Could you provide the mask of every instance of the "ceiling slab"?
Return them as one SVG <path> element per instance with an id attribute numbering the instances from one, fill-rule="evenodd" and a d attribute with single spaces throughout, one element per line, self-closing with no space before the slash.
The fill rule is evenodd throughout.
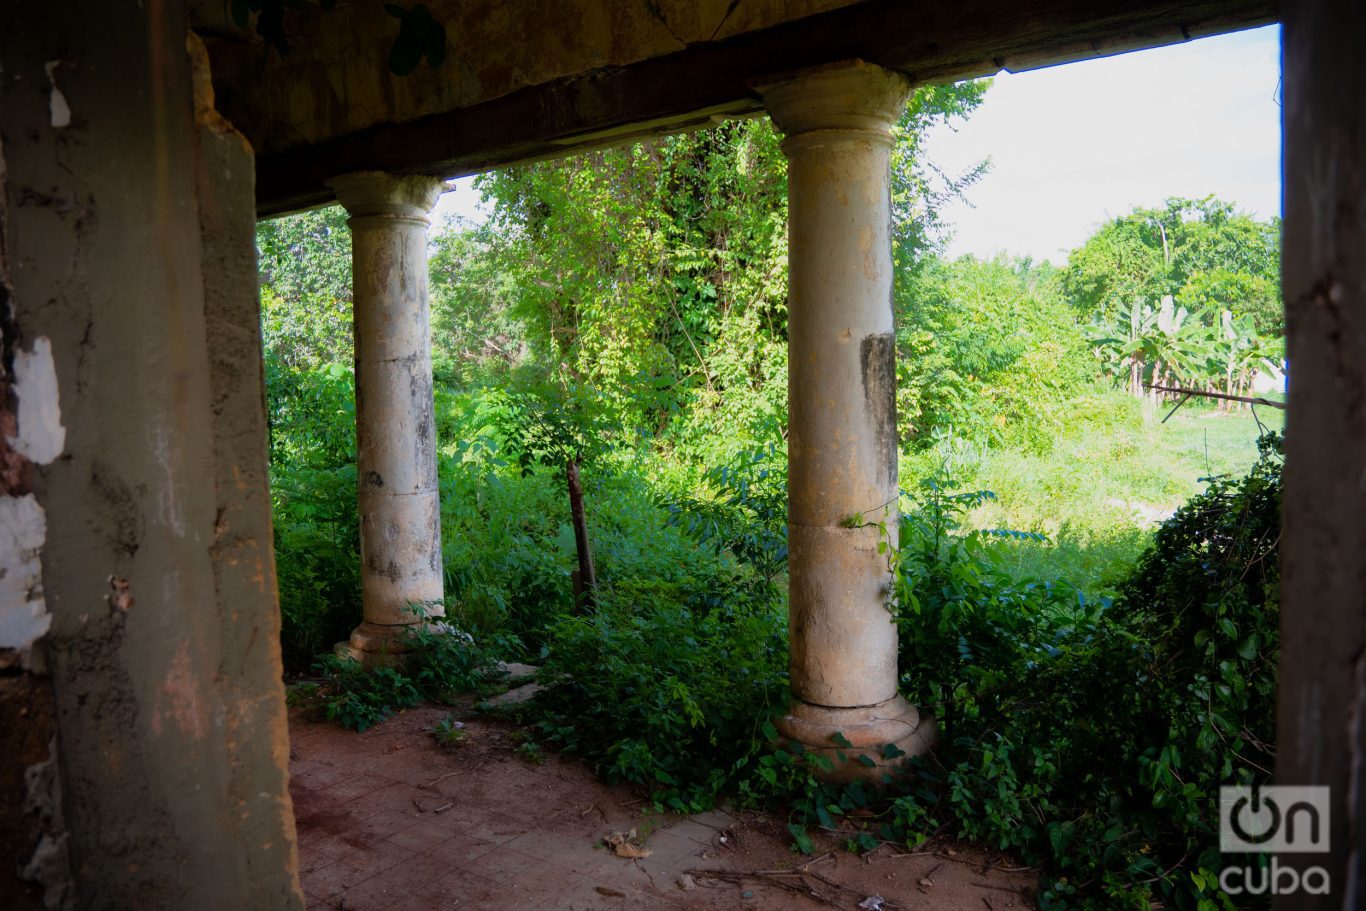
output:
<path id="1" fill-rule="evenodd" d="M 1181 42 L 1276 21 L 1270 0 L 1193 0 L 1189 2 L 1046 0 L 932 2 L 928 0 L 622 0 L 608 4 L 592 0 L 481 0 L 431 0 L 432 10 L 447 26 L 448 52 L 443 66 L 396 78 L 385 63 L 398 24 L 378 4 L 358 2 L 331 12 L 313 8 L 292 24 L 292 52 L 283 58 L 259 44 L 225 37 L 212 42 L 215 86 L 221 111 L 251 140 L 258 153 L 258 213 L 267 216 L 331 201 L 327 178 L 353 170 L 376 169 L 451 177 L 711 123 L 761 110 L 750 84 L 757 78 L 856 57 L 902 71 L 919 84 L 1010 72 Z"/>

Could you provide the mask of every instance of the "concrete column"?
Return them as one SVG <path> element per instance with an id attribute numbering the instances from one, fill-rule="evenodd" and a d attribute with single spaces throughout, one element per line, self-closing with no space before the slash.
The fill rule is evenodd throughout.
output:
<path id="1" fill-rule="evenodd" d="M 880 777 L 883 770 L 852 761 L 861 753 L 881 762 L 881 747 L 891 742 L 910 755 L 927 750 L 932 726 L 897 693 L 897 632 L 889 606 L 893 585 L 886 553 L 879 553 L 880 540 L 896 546 L 898 487 L 889 169 L 892 127 L 902 110 L 910 87 L 901 75 L 857 60 L 794 75 L 757 86 L 777 126 L 787 135 L 782 147 L 789 161 L 789 550 L 792 707 L 777 725 L 782 734 L 834 757 L 839 734 L 851 744 L 832 778 Z"/>
<path id="2" fill-rule="evenodd" d="M 1362 53 L 1366 7 L 1326 0 L 1281 3 L 1283 90 L 1283 289 L 1290 370 L 1282 509 L 1280 637 L 1275 785 L 1326 787 L 1329 804 L 1323 853 L 1280 853 L 1278 863 L 1303 875 L 1316 866 L 1328 875 L 1326 895 L 1301 889 L 1276 896 L 1276 911 L 1366 908 L 1366 664 L 1366 350 L 1366 106 L 1366 57 Z"/>
<path id="3" fill-rule="evenodd" d="M 287 780 L 288 748 L 270 527 L 255 260 L 252 150 L 213 110 L 197 48 L 187 54 L 187 3 L 55 3 L 0 5 L 0 311 L 0 908 L 107 908 L 293 911 L 301 908 Z"/>
<path id="4" fill-rule="evenodd" d="M 359 171 L 329 182 L 349 214 L 353 243 L 353 294 L 355 342 L 358 490 L 361 530 L 363 620 L 342 648 L 364 663 L 384 663 L 403 648 L 402 635 L 420 620 L 443 617 L 443 589 L 426 260 L 428 214 L 444 187 L 436 178 Z"/>

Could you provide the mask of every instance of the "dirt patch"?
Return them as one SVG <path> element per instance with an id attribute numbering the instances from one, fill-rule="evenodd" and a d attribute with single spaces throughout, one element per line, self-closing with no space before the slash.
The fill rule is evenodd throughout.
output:
<path id="1" fill-rule="evenodd" d="M 366 911 L 373 909 L 560 909 L 576 911 L 627 909 L 798 911 L 802 909 L 984 911 L 1028 908 L 1036 876 L 974 850 L 940 843 L 909 854 L 885 847 L 862 857 L 845 852 L 840 834 L 816 833 L 814 856 L 793 853 L 783 821 L 762 813 L 720 810 L 688 817 L 649 813 L 645 800 L 630 787 L 603 785 L 584 764 L 535 750 L 514 725 L 455 713 L 465 724 L 459 746 L 439 748 L 431 732 L 452 710 L 421 706 L 360 734 L 291 716 L 291 788 L 299 833 L 301 873 L 309 908 Z M 646 857 L 623 858 L 605 845 L 604 838 L 632 830 Z"/>

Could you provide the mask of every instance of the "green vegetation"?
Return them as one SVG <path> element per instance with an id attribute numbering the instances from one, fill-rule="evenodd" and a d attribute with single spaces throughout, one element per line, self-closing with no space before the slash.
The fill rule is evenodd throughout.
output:
<path id="1" fill-rule="evenodd" d="M 454 752 L 466 743 L 468 735 L 463 724 L 452 715 L 448 716 L 434 726 L 432 732 L 434 740 L 441 749 L 448 752 Z"/>
<path id="2" fill-rule="evenodd" d="M 910 697 L 942 718 L 947 740 L 923 768 L 920 793 L 894 801 L 894 821 L 915 833 L 936 820 L 973 841 L 1017 852 L 1049 870 L 1039 904 L 1048 909 L 1090 899 L 1099 907 L 1143 907 L 1154 896 L 1180 907 L 1234 907 L 1218 895 L 1217 784 L 1266 781 L 1273 757 L 1281 439 L 1270 434 L 1260 441 L 1261 457 L 1245 479 L 1218 481 L 1179 509 L 1161 529 L 1114 599 L 1091 598 L 1071 585 L 1020 580 L 994 559 L 1000 536 L 962 529 L 960 523 L 984 493 L 950 494 L 935 479 L 927 482 L 920 509 L 903 522 L 898 568 L 903 680 Z"/>
<path id="3" fill-rule="evenodd" d="M 1095 342 L 1110 374 L 1124 379 L 1132 393 L 1141 396 L 1145 383 L 1214 389 L 1238 396 L 1246 390 L 1253 372 L 1278 364 L 1283 356 L 1279 276 L 1279 219 L 1263 224 L 1210 197 L 1202 200 L 1169 199 L 1161 210 L 1139 209 L 1106 225 L 1072 255 L 1063 277 L 1063 291 L 1082 315 L 1091 319 Z"/>
<path id="4" fill-rule="evenodd" d="M 367 673 L 326 654 L 360 617 L 348 235 L 336 208 L 268 222 L 260 230 L 276 540 L 286 660 L 293 669 L 320 668 L 324 680 L 291 698 L 345 725 L 362 729 L 399 707 L 498 686 L 497 660 L 528 659 L 542 666 L 540 696 L 519 708 L 528 759 L 550 748 L 583 757 L 606 778 L 639 784 L 662 807 L 694 811 L 724 796 L 784 809 L 798 850 L 810 850 L 810 827 L 841 828 L 855 850 L 946 835 L 1009 850 L 1043 869 L 1045 908 L 1229 908 L 1211 875 L 1218 784 L 1264 780 L 1269 763 L 1275 655 L 1279 470 L 1271 415 L 1189 402 L 1163 421 L 1176 402 L 1144 391 L 1154 381 L 1236 392 L 1278 355 L 1276 224 L 1261 224 L 1215 200 L 1176 200 L 1108 223 L 1061 268 L 1022 260 L 942 259 L 938 204 L 972 185 L 981 169 L 945 178 L 917 157 L 927 127 L 969 115 L 985 84 L 919 89 L 899 126 L 893 169 L 901 475 L 907 491 L 896 568 L 903 690 L 941 722 L 941 748 L 889 791 L 821 786 L 812 775 L 825 760 L 779 740 L 769 720 L 787 701 L 786 538 L 786 186 L 777 135 L 760 120 L 493 174 L 481 182 L 493 215 L 482 227 L 444 226 L 431 239 L 432 307 L 447 634 L 418 633 L 404 670 Z M 448 748 L 461 742 L 453 720 L 433 733 Z"/>

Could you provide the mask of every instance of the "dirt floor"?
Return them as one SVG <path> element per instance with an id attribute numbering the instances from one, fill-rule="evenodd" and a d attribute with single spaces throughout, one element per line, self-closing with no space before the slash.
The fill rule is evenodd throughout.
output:
<path id="1" fill-rule="evenodd" d="M 361 734 L 291 716 L 291 790 L 298 827 L 301 877 L 309 909 L 356 911 L 459 908 L 498 911 L 612 911 L 618 909 L 797 911 L 834 908 L 843 911 L 1000 911 L 1029 908 L 1036 876 L 971 849 L 939 843 L 908 855 L 885 846 L 862 858 L 843 851 L 844 838 L 834 833 L 818 835 L 815 855 L 805 857 L 791 850 L 783 821 L 762 813 L 716 811 L 691 817 L 651 814 L 639 794 L 629 788 L 604 786 L 583 764 L 552 755 L 528 757 L 513 725 L 486 718 L 464 716 L 464 741 L 452 750 L 441 750 L 430 731 L 452 713 L 444 707 L 412 708 Z M 615 834 L 623 847 L 609 847 Z"/>

